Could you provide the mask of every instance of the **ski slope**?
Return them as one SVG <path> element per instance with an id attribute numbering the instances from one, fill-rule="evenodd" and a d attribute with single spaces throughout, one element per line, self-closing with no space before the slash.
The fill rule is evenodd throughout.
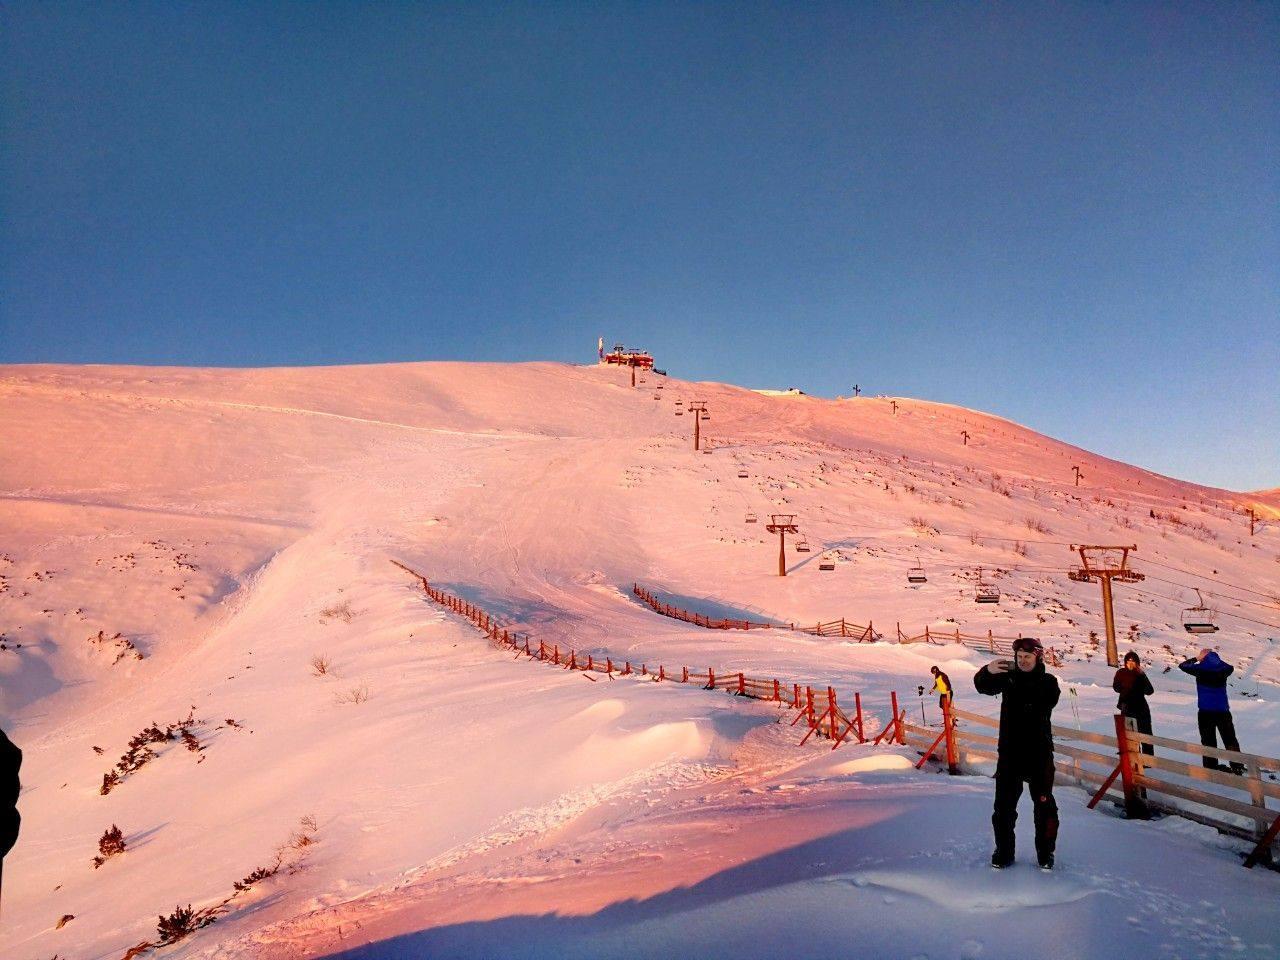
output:
<path id="1" fill-rule="evenodd" d="M 24 751 L 23 836 L 5 863 L 0 955 L 27 960 L 116 958 L 155 935 L 157 913 L 218 903 L 283 847 L 285 868 L 232 899 L 216 923 L 155 954 L 183 958 L 629 956 L 1273 956 L 1280 952 L 1280 876 L 1239 868 L 1240 843 L 1181 820 L 1126 823 L 1065 788 L 1058 871 L 988 869 L 990 781 L 914 771 L 906 748 L 804 746 L 771 706 L 670 685 L 590 678 L 512 659 L 427 602 L 394 558 L 545 640 L 609 656 L 734 670 L 856 690 L 882 723 L 894 689 L 917 711 L 916 689 L 936 662 L 953 677 L 966 707 L 994 713 L 967 681 L 985 658 L 966 647 L 851 643 L 783 631 L 708 631 L 656 615 L 629 595 L 634 581 L 706 613 L 809 623 L 846 616 L 894 638 L 895 628 L 1033 633 L 1066 654 L 1058 722 L 1106 731 L 1115 704 L 1104 656 L 1087 638 L 1102 629 L 1097 587 L 1069 582 L 1070 543 L 1136 543 L 1143 584 L 1116 588 L 1120 639 L 1151 663 L 1156 732 L 1196 740 L 1194 687 L 1171 665 L 1204 643 L 1179 628 L 1198 586 L 1224 626 L 1210 641 L 1238 669 L 1230 691 L 1243 749 L 1278 755 L 1280 658 L 1280 524 L 1265 521 L 1251 540 L 1242 507 L 1280 516 L 1276 491 L 1243 494 L 1197 486 L 1106 459 L 981 412 L 905 398 L 826 400 L 654 377 L 632 390 L 626 370 L 553 364 L 429 364 L 257 370 L 0 366 L 0 723 Z M 103 797 L 102 777 L 141 729 L 190 718 L 199 752 L 170 741 Z M 794 513 L 814 551 L 789 555 L 787 578 L 776 577 L 776 542 L 744 514 Z M 693 452 L 691 416 L 674 416 L 676 402 L 707 401 L 712 454 Z M 94 869 L 98 837 L 115 823 L 127 850 Z M 978 565 L 1004 593 L 997 608 L 972 603 Z M 930 582 L 911 588 L 905 571 L 919 562 Z"/>

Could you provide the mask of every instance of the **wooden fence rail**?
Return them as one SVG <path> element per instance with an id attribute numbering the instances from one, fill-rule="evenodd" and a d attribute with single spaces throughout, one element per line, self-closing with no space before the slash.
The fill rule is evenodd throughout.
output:
<path id="1" fill-rule="evenodd" d="M 1280 760 L 1137 732 L 1133 719 L 1115 715 L 1116 736 L 1053 725 L 1058 780 L 1086 787 L 1093 795 L 1088 807 L 1093 808 L 1106 796 L 1123 805 L 1130 817 L 1143 818 L 1152 810 L 1192 820 L 1256 844 L 1244 863 L 1248 867 L 1271 859 L 1271 848 L 1280 834 L 1280 782 L 1272 779 L 1280 769 Z M 954 709 L 944 713 L 944 727 L 952 726 L 947 742 L 954 742 L 956 762 L 961 765 L 996 756 L 997 739 L 954 723 L 956 719 L 988 728 L 999 728 L 998 720 L 965 710 Z M 937 748 L 937 731 L 906 724 L 906 743 L 928 751 Z M 1144 743 L 1163 751 L 1181 752 L 1196 758 L 1191 762 L 1141 752 Z M 1240 774 L 1205 767 L 1199 760 L 1203 757 L 1239 766 Z M 1230 795 L 1244 792 L 1246 799 Z M 1209 784 L 1221 789 L 1205 789 Z"/>

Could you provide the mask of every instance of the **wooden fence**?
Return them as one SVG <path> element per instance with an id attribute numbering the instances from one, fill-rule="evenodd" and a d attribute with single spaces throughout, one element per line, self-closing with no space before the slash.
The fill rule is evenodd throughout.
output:
<path id="1" fill-rule="evenodd" d="M 1154 811 L 1192 820 L 1256 844 L 1244 863 L 1249 867 L 1271 859 L 1270 848 L 1280 834 L 1280 803 L 1268 808 L 1266 800 L 1280 801 L 1280 783 L 1274 779 L 1280 760 L 1137 732 L 1133 719 L 1115 715 L 1116 736 L 1053 725 L 1058 781 L 1080 786 L 1091 792 L 1090 810 L 1106 797 L 1124 806 L 1130 818 L 1144 818 Z M 948 761 L 953 773 L 981 758 L 996 757 L 998 737 L 968 729 L 967 723 L 998 730 L 999 721 L 967 710 L 944 711 L 943 731 L 903 722 L 903 741 L 924 751 L 919 766 L 946 743 Z M 1205 767 L 1200 760 L 1205 757 L 1237 766 L 1240 774 Z M 1186 754 L 1190 760 L 1167 757 L 1166 752 Z M 1144 744 L 1162 752 L 1154 754 L 1142 753 Z"/>
<path id="2" fill-rule="evenodd" d="M 714 619 L 661 601 L 651 592 L 638 584 L 633 584 L 633 594 L 662 615 L 710 629 L 782 629 L 818 636 L 852 638 L 864 643 L 882 639 L 870 623 L 865 626 L 854 623 L 843 618 L 827 622 L 819 622 L 811 626 L 794 623 L 780 624 L 744 619 Z"/>
<path id="3" fill-rule="evenodd" d="M 705 690 L 723 690 L 735 695 L 774 703 L 796 713 L 790 725 L 803 723 L 807 730 L 801 744 L 814 735 L 832 740 L 832 750 L 851 738 L 860 743 L 900 742 L 899 713 L 896 692 L 891 694 L 891 718 L 882 731 L 874 737 L 867 737 L 868 717 L 864 715 L 861 694 L 854 692 L 852 713 L 847 712 L 833 686 L 817 687 L 779 680 L 749 677 L 740 671 L 718 671 L 711 667 L 691 670 L 687 665 L 671 668 L 664 664 L 634 663 L 628 660 L 616 661 L 610 656 L 547 644 L 500 622 L 478 606 L 432 585 L 424 576 L 393 559 L 395 565 L 418 580 L 427 596 L 443 608 L 468 619 L 496 645 L 533 660 L 589 674 L 603 674 L 610 678 L 625 676 L 695 685 Z"/>
<path id="4" fill-rule="evenodd" d="M 983 652 L 1013 654 L 1013 643 L 1019 638 L 994 635 L 989 629 L 985 634 L 975 634 L 963 633 L 958 627 L 951 631 L 936 630 L 926 626 L 923 632 L 915 635 L 904 633 L 898 623 L 896 632 L 899 644 L 926 643 L 942 645 L 955 643 Z M 1061 667 L 1062 661 L 1053 648 L 1045 646 L 1045 660 L 1052 665 Z"/>
<path id="5" fill-rule="evenodd" d="M 792 622 L 781 624 L 734 618 L 714 618 L 681 608 L 661 600 L 646 588 L 634 582 L 632 593 L 659 614 L 710 629 L 784 629 L 816 636 L 850 638 L 863 642 L 870 642 L 883 639 L 882 635 L 875 632 L 872 622 L 864 626 L 845 619 L 817 623 L 812 626 Z M 941 645 L 956 643 L 978 650 L 1012 655 L 1012 645 L 1016 637 L 995 636 L 989 629 L 985 634 L 964 634 L 958 627 L 953 631 L 940 631 L 926 626 L 922 634 L 903 633 L 900 623 L 896 625 L 897 642 L 901 644 L 928 643 Z M 1051 647 L 1045 647 L 1045 660 L 1055 666 L 1061 666 L 1061 659 Z"/>

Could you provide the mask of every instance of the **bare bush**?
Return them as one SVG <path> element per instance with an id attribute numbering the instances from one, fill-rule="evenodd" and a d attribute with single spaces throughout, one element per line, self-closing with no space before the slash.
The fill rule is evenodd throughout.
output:
<path id="1" fill-rule="evenodd" d="M 1029 552 L 1026 544 L 1021 541 L 1015 541 L 1012 548 L 1014 553 L 1022 557 L 1027 557 Z"/>
<path id="2" fill-rule="evenodd" d="M 330 659 L 326 656 L 322 655 L 317 655 L 312 657 L 310 663 L 314 677 L 322 677 L 332 675 L 332 667 Z"/>
<path id="3" fill-rule="evenodd" d="M 344 622 L 350 623 L 354 615 L 350 605 L 350 600 L 345 599 L 340 602 L 325 608 L 321 612 L 321 620 L 340 619 Z"/>
<path id="4" fill-rule="evenodd" d="M 910 521 L 915 531 L 921 534 L 930 536 L 938 534 L 938 530 L 922 516 L 913 516 Z"/>
<path id="5" fill-rule="evenodd" d="M 1024 519 L 1024 525 L 1030 530 L 1034 532 L 1047 535 L 1051 532 L 1047 525 L 1035 517 L 1028 517 Z"/>
<path id="6" fill-rule="evenodd" d="M 362 683 L 358 686 L 352 688 L 346 692 L 338 694 L 336 699 L 339 704 L 360 704 L 366 702 L 369 698 L 370 693 L 367 684 Z"/>

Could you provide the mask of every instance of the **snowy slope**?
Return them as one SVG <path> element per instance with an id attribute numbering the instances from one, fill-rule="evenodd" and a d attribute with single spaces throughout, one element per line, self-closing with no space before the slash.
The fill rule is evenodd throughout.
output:
<path id="1" fill-rule="evenodd" d="M 1060 956 L 1111 956 L 1168 940 L 1186 955 L 1273 955 L 1278 947 L 1275 875 L 1240 870 L 1231 842 L 1184 823 L 1130 824 L 1085 811 L 1066 793 L 1063 869 L 1050 877 L 983 874 L 989 781 L 915 774 L 890 751 L 802 749 L 771 708 L 671 686 L 591 679 L 513 660 L 425 602 L 393 557 L 548 640 L 625 658 L 725 668 L 858 690 L 882 718 L 890 689 L 911 694 L 936 662 L 960 681 L 984 659 L 966 648 L 848 644 L 785 632 L 708 632 L 655 615 L 628 595 L 636 580 L 700 610 L 808 622 L 845 616 L 894 636 L 896 627 L 1038 634 L 1064 652 L 1083 724 L 1106 730 L 1115 696 L 1088 631 L 1101 631 L 1097 588 L 1068 582 L 1069 543 L 1137 543 L 1144 584 L 1116 591 L 1120 629 L 1154 665 L 1157 730 L 1194 740 L 1194 691 L 1166 666 L 1199 646 L 1178 627 L 1195 585 L 1223 617 L 1215 645 L 1240 668 L 1234 708 L 1245 749 L 1277 755 L 1276 683 L 1280 529 L 1265 524 L 1251 541 L 1239 507 L 1265 498 L 1187 484 L 1094 455 L 977 411 L 901 398 L 830 401 L 654 378 L 634 391 L 620 370 L 552 364 L 409 364 L 257 371 L 45 366 L 0 367 L 0 624 L 0 721 L 25 752 L 22 841 L 6 861 L 0 952 L 7 958 L 113 958 L 154 934 L 156 913 L 216 903 L 288 841 L 285 870 L 231 901 L 223 918 L 165 954 L 227 957 L 326 955 L 375 939 L 384 946 L 351 956 L 656 955 L 671 936 L 709 956 L 792 941 L 817 925 L 811 902 L 829 898 L 841 916 L 803 956 L 844 940 L 853 955 L 1016 955 L 1024 940 L 991 930 L 991 917 L 1033 908 L 1062 930 Z M 141 729 L 190 716 L 200 753 L 172 744 L 102 797 L 101 777 Z M 776 545 L 745 513 L 793 512 L 814 549 L 776 577 Z M 692 452 L 690 416 L 674 417 L 675 399 L 707 401 L 712 455 Z M 1005 592 L 997 609 L 971 602 L 978 564 Z M 93 869 L 98 837 L 117 823 L 127 852 Z M 918 927 L 920 914 L 944 913 L 951 938 Z M 919 561 L 930 583 L 908 588 L 904 572 Z M 1166 868 L 1184 860 L 1198 865 L 1194 881 Z"/>

